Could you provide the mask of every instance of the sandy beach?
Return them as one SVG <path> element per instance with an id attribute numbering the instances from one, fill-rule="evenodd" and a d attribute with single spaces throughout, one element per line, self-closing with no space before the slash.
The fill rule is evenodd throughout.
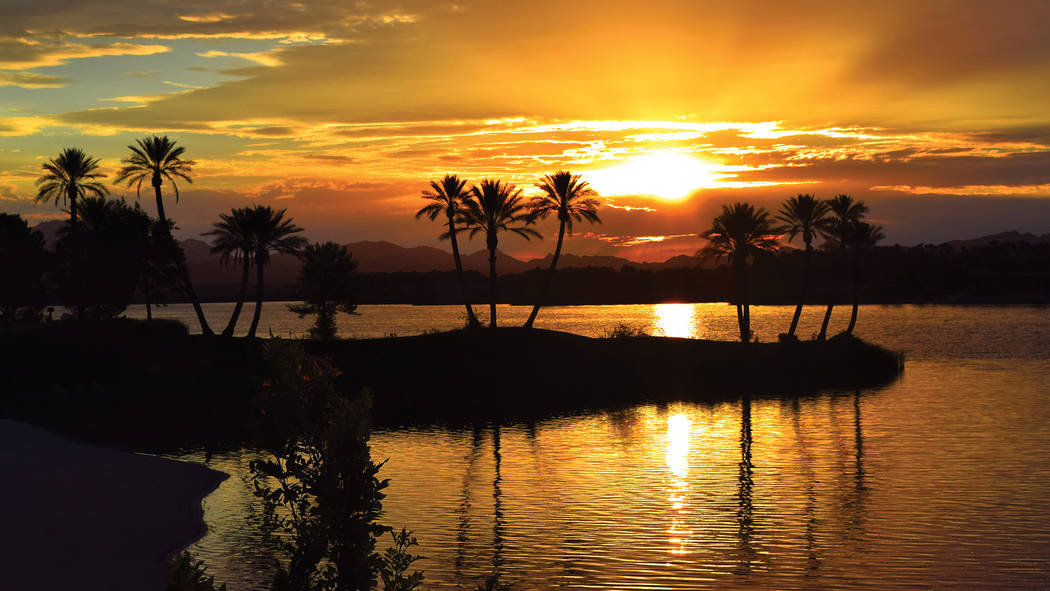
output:
<path id="1" fill-rule="evenodd" d="M 205 534 L 201 500 L 218 486 L 228 475 L 193 464 L 82 444 L 63 439 L 35 426 L 0 419 L 0 470 L 4 475 L 0 496 L 4 529 L 0 549 L 0 589 L 161 590 L 166 559 Z"/>

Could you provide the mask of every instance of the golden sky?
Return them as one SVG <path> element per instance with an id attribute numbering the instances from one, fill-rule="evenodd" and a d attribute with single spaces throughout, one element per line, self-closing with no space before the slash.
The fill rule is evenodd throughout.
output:
<path id="1" fill-rule="evenodd" d="M 54 206 L 31 202 L 41 163 L 68 146 L 81 146 L 113 172 L 135 138 L 154 132 L 175 136 L 197 162 L 195 182 L 169 210 L 185 237 L 197 236 L 224 210 L 255 201 L 286 207 L 312 239 L 374 240 L 437 245 L 438 228 L 413 220 L 419 193 L 430 179 L 454 172 L 473 180 L 499 176 L 531 188 L 541 174 L 567 168 L 585 175 L 603 195 L 605 225 L 580 228 L 567 250 L 652 260 L 696 250 L 700 233 L 721 204 L 744 199 L 769 207 L 798 192 L 830 197 L 843 191 L 866 201 L 892 243 L 936 242 L 1009 230 L 1050 233 L 1050 3 L 1041 1 L 981 2 L 627 2 L 423 2 L 192 0 L 146 3 L 135 0 L 8 0 L 0 25 L 0 209 L 42 219 L 60 215 Z M 506 251 L 542 256 L 552 245 L 510 241 Z"/>

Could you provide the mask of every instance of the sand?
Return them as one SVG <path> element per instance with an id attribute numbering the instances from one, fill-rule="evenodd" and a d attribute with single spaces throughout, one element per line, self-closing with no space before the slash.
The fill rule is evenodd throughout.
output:
<path id="1" fill-rule="evenodd" d="M 194 464 L 75 443 L 34 426 L 7 420 L 0 421 L 0 590 L 143 590 L 162 589 L 167 559 L 205 534 L 201 500 L 215 489 L 228 475 Z"/>

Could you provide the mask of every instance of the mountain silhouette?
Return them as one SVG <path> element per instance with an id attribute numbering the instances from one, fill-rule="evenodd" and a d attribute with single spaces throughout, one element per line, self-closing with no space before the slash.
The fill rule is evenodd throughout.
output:
<path id="1" fill-rule="evenodd" d="M 1037 244 L 1043 242 L 1050 242 L 1050 233 L 1041 235 L 1032 234 L 1032 233 L 1013 231 L 1008 231 L 1000 233 L 967 240 L 960 240 L 950 241 L 944 244 L 956 249 L 989 246 L 995 243 L 1001 244 L 1006 243 L 1022 243 Z"/>

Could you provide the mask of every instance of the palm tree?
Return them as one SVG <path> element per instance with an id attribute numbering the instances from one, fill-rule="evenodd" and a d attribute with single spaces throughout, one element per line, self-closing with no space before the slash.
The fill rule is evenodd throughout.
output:
<path id="1" fill-rule="evenodd" d="M 220 265 L 227 266 L 231 260 L 240 262 L 242 266 L 241 284 L 233 313 L 227 325 L 221 334 L 226 338 L 233 335 L 246 295 L 252 261 L 256 250 L 254 230 L 251 225 L 252 213 L 250 207 L 234 208 L 229 214 L 220 214 L 221 221 L 213 224 L 213 229 L 201 235 L 213 236 L 211 254 L 220 254 Z"/>
<path id="2" fill-rule="evenodd" d="M 801 194 L 785 201 L 777 217 L 785 225 L 780 229 L 787 233 L 789 242 L 797 236 L 801 235 L 805 247 L 804 254 L 804 263 L 800 299 L 795 310 L 788 333 L 789 339 L 794 337 L 804 304 L 808 297 L 810 278 L 812 247 L 813 240 L 818 233 L 828 229 L 830 221 L 828 217 L 829 207 L 827 203 L 816 199 L 813 195 Z"/>
<path id="3" fill-rule="evenodd" d="M 45 173 L 37 179 L 38 191 L 36 198 L 38 202 L 54 199 L 56 206 L 60 200 L 69 202 L 71 227 L 75 230 L 78 220 L 77 198 L 86 197 L 88 193 L 104 198 L 108 193 L 106 187 L 94 180 L 105 176 L 96 172 L 100 160 L 88 156 L 80 148 L 66 148 L 58 156 L 43 165 Z"/>
<path id="4" fill-rule="evenodd" d="M 844 252 L 846 248 L 847 234 L 850 224 L 861 220 L 868 212 L 868 208 L 863 201 L 854 201 L 852 197 L 841 193 L 828 201 L 828 206 L 834 218 L 829 224 L 829 228 L 825 232 L 825 236 L 832 245 L 837 245 L 840 252 Z M 834 295 L 827 306 L 818 339 L 825 340 L 834 304 Z"/>
<path id="5" fill-rule="evenodd" d="M 439 181 L 430 181 L 431 190 L 422 191 L 422 198 L 432 201 L 416 213 L 417 220 L 425 216 L 433 222 L 440 215 L 445 214 L 447 220 L 448 230 L 440 236 L 441 240 L 448 239 L 451 243 L 457 277 L 468 316 L 468 322 L 471 327 L 478 327 L 479 323 L 467 295 L 457 237 L 456 218 L 462 208 L 462 203 L 469 196 L 469 191 L 465 189 L 467 181 L 455 175 L 446 175 Z"/>
<path id="6" fill-rule="evenodd" d="M 143 181 L 149 178 L 154 190 L 157 208 L 157 215 L 162 227 L 170 234 L 170 227 L 164 211 L 162 188 L 165 180 L 171 182 L 177 202 L 179 198 L 177 179 L 192 183 L 190 175 L 194 161 L 182 159 L 185 148 L 165 136 L 154 135 L 136 140 L 136 145 L 127 146 L 132 153 L 130 157 L 122 160 L 123 166 L 117 174 L 116 184 L 124 183 L 136 186 L 137 196 L 141 198 L 141 188 Z M 192 304 L 203 334 L 208 335 L 213 334 L 205 317 L 191 280 L 188 267 L 183 257 L 179 258 L 179 269 L 183 282 Z"/>
<path id="7" fill-rule="evenodd" d="M 850 224 L 846 236 L 847 243 L 854 250 L 853 273 L 853 302 L 850 322 L 844 334 L 852 335 L 857 319 L 859 304 L 862 256 L 864 252 L 875 246 L 879 242 L 885 238 L 881 226 L 869 224 L 864 222 L 855 222 Z"/>
<path id="8" fill-rule="evenodd" d="M 270 261 L 270 252 L 296 254 L 307 242 L 305 238 L 295 235 L 303 230 L 290 219 L 284 219 L 286 210 L 275 210 L 268 206 L 257 205 L 249 208 L 247 224 L 254 239 L 255 250 L 253 257 L 257 273 L 257 282 L 256 305 L 248 334 L 250 338 L 255 336 L 261 312 L 264 282 L 264 268 Z"/>
<path id="9" fill-rule="evenodd" d="M 482 180 L 481 186 L 472 186 L 470 195 L 463 202 L 464 207 L 459 221 L 464 225 L 470 239 L 480 232 L 484 232 L 489 253 L 490 279 L 490 328 L 497 328 L 496 305 L 497 286 L 496 263 L 496 255 L 499 231 L 512 232 L 528 240 L 533 237 L 542 238 L 540 234 L 528 226 L 534 221 L 531 215 L 525 212 L 526 205 L 522 201 L 521 190 L 510 184 L 497 180 Z"/>
<path id="10" fill-rule="evenodd" d="M 544 219 L 552 213 L 557 213 L 559 221 L 559 234 L 551 265 L 531 313 L 524 326 L 531 329 L 541 306 L 548 292 L 560 255 L 566 230 L 571 235 L 574 220 L 578 222 L 585 220 L 591 223 L 602 223 L 596 212 L 599 202 L 593 197 L 597 194 L 588 185 L 588 181 L 582 181 L 579 175 L 574 175 L 567 171 L 560 171 L 552 175 L 546 175 L 537 186 L 543 191 L 543 195 L 532 199 L 528 204 L 534 219 Z"/>
<path id="11" fill-rule="evenodd" d="M 747 258 L 763 251 L 771 251 L 777 247 L 777 229 L 773 226 L 768 213 L 764 208 L 756 208 L 749 204 L 739 202 L 731 206 L 722 206 L 722 213 L 715 217 L 711 228 L 699 235 L 710 242 L 701 252 L 705 254 L 712 254 L 718 257 L 727 256 L 733 267 L 736 286 L 736 305 L 741 342 L 748 343 L 751 339 L 749 305 L 749 291 Z"/>

